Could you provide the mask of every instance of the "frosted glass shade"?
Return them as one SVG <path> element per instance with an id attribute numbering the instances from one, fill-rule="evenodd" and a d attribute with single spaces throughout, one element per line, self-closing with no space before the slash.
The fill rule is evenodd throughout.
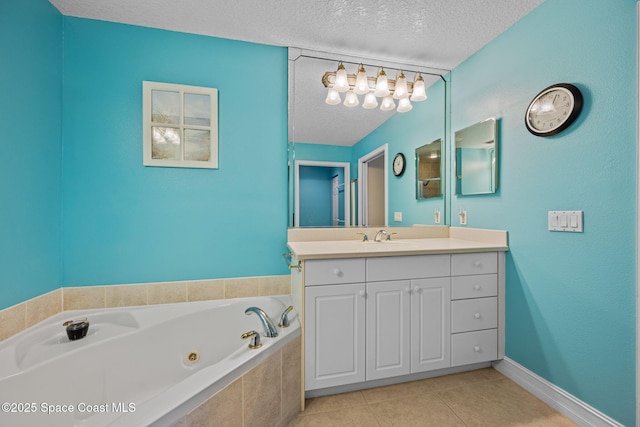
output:
<path id="1" fill-rule="evenodd" d="M 390 93 L 386 74 L 381 67 L 377 77 L 376 84 L 374 95 L 377 97 L 387 97 Z"/>
<path id="2" fill-rule="evenodd" d="M 340 95 L 338 91 L 332 88 L 329 88 L 325 102 L 330 105 L 336 105 L 340 103 L 341 101 Z"/>
<path id="3" fill-rule="evenodd" d="M 418 72 L 413 85 L 413 91 L 410 100 L 414 102 L 423 101 L 427 99 L 425 84 L 423 79 Z"/>
<path id="4" fill-rule="evenodd" d="M 377 107 L 378 105 L 377 99 L 374 94 L 373 92 L 368 92 L 365 96 L 363 106 L 363 108 L 368 109 L 373 109 Z"/>
<path id="5" fill-rule="evenodd" d="M 359 105 L 359 100 L 357 96 L 353 91 L 349 91 L 346 95 L 344 103 L 345 106 L 350 107 L 354 107 L 358 105 Z"/>
<path id="6" fill-rule="evenodd" d="M 408 97 L 404 97 L 399 100 L 398 109 L 396 110 L 400 113 L 408 112 L 409 111 L 413 108 L 411 103 Z"/>
<path id="7" fill-rule="evenodd" d="M 345 92 L 349 90 L 348 78 L 346 70 L 343 64 L 340 63 L 337 70 L 335 79 L 334 88 L 339 92 Z"/>
<path id="8" fill-rule="evenodd" d="M 383 98 L 380 109 L 383 111 L 390 111 L 394 109 L 395 109 L 396 105 L 393 99 L 390 95 L 388 95 Z"/>
<path id="9" fill-rule="evenodd" d="M 399 99 L 408 97 L 408 90 L 406 78 L 401 70 L 400 73 L 396 81 L 395 86 L 393 97 L 395 99 Z"/>
<path id="10" fill-rule="evenodd" d="M 360 64 L 359 67 L 355 82 L 354 93 L 359 94 L 365 94 L 369 92 L 369 85 L 367 77 L 366 72 L 362 64 Z"/>

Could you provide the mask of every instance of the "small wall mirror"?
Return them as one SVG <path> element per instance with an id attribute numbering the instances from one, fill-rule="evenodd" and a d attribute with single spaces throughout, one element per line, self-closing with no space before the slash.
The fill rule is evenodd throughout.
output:
<path id="1" fill-rule="evenodd" d="M 437 198 L 442 196 L 443 183 L 441 179 L 443 175 L 441 158 L 442 148 L 442 139 L 437 139 L 428 144 L 419 147 L 415 150 L 416 168 L 416 199 L 421 200 L 431 198 Z"/>
<path id="2" fill-rule="evenodd" d="M 455 132 L 456 192 L 459 195 L 490 194 L 496 192 L 498 185 L 497 146 L 497 122 L 495 118 L 491 118 Z"/>

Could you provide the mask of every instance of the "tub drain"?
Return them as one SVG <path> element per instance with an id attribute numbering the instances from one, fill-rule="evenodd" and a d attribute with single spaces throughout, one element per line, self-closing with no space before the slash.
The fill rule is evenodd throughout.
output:
<path id="1" fill-rule="evenodd" d="M 189 352 L 186 357 L 186 361 L 188 364 L 192 364 L 196 363 L 199 359 L 199 353 L 195 351 L 191 351 L 193 352 Z"/>

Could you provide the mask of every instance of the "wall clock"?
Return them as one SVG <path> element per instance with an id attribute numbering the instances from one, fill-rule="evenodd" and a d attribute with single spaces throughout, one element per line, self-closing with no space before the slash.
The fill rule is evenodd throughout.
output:
<path id="1" fill-rule="evenodd" d="M 566 83 L 560 83 L 549 86 L 536 95 L 529 105 L 525 115 L 525 123 L 528 131 L 537 136 L 549 136 L 558 134 L 567 128 L 578 116 L 581 110 L 583 103 L 583 98 L 581 92 L 576 86 Z"/>
<path id="2" fill-rule="evenodd" d="M 406 161 L 405 156 L 401 153 L 397 153 L 393 161 L 393 172 L 395 176 L 402 176 L 405 170 L 406 165 Z"/>

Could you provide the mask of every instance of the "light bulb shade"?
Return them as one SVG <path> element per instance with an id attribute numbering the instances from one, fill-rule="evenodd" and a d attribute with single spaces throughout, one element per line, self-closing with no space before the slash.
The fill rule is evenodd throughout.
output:
<path id="1" fill-rule="evenodd" d="M 368 109 L 373 109 L 377 107 L 378 105 L 377 99 L 374 94 L 373 92 L 368 92 L 365 96 L 363 106 L 363 108 Z"/>
<path id="2" fill-rule="evenodd" d="M 413 91 L 410 100 L 414 102 L 423 101 L 427 99 L 425 84 L 423 79 L 419 72 L 417 75 L 413 84 Z"/>
<path id="3" fill-rule="evenodd" d="M 370 89 L 367 77 L 366 72 L 362 64 L 360 64 L 359 67 L 358 72 L 356 76 L 355 86 L 353 91 L 357 94 L 364 94 L 368 93 Z"/>
<path id="4" fill-rule="evenodd" d="M 341 101 L 340 95 L 338 91 L 333 88 L 329 88 L 325 102 L 330 105 L 336 105 L 340 103 Z"/>
<path id="5" fill-rule="evenodd" d="M 349 86 L 347 73 L 344 64 L 340 63 L 337 70 L 335 79 L 334 88 L 339 92 L 345 92 L 349 90 Z"/>
<path id="6" fill-rule="evenodd" d="M 354 107 L 360 104 L 357 96 L 353 91 L 348 91 L 345 98 L 344 105 L 347 107 Z"/>
<path id="7" fill-rule="evenodd" d="M 398 109 L 396 110 L 400 113 L 404 113 L 409 111 L 413 108 L 411 103 L 408 97 L 404 97 L 399 100 Z"/>
<path id="8" fill-rule="evenodd" d="M 385 111 L 389 111 L 394 110 L 396 106 L 392 96 L 388 95 L 382 99 L 380 110 Z"/>
<path id="9" fill-rule="evenodd" d="M 386 74 L 381 67 L 377 77 L 376 84 L 374 95 L 377 97 L 387 97 L 390 93 Z"/>
<path id="10" fill-rule="evenodd" d="M 396 80 L 394 92 L 393 97 L 395 99 L 399 99 L 408 97 L 408 90 L 406 78 L 401 70 L 400 73 Z"/>

